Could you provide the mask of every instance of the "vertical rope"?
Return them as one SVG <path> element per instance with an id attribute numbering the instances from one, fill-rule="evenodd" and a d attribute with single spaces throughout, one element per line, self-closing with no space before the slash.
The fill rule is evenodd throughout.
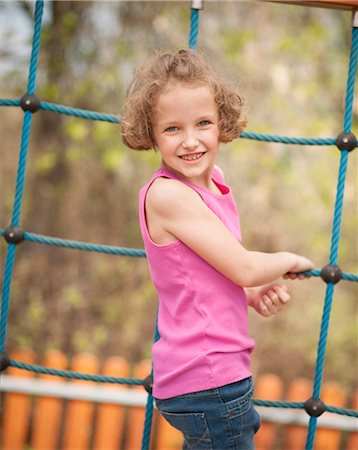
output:
<path id="1" fill-rule="evenodd" d="M 153 404 L 154 400 L 152 394 L 149 394 L 147 400 L 145 419 L 142 446 L 141 450 L 147 450 L 149 449 L 151 433 L 152 422 L 153 412 Z M 158 315 L 157 313 L 156 325 L 155 330 L 154 343 L 156 343 L 160 338 L 158 327 Z M 153 378 L 153 368 L 152 366 L 151 375 Z"/>
<path id="2" fill-rule="evenodd" d="M 313 448 L 314 441 L 317 424 L 317 417 L 312 417 L 314 416 L 310 417 L 308 431 L 306 445 L 306 450 L 312 450 Z"/>
<path id="3" fill-rule="evenodd" d="M 358 44 L 358 27 L 352 27 L 352 40 L 350 60 L 349 65 L 347 86 L 346 95 L 346 103 L 344 119 L 344 132 L 350 132 L 352 125 L 352 117 L 354 94 L 354 87 L 356 78 L 357 66 Z M 358 14 L 357 12 L 354 14 Z"/>
<path id="4" fill-rule="evenodd" d="M 349 151 L 343 150 L 341 154 L 339 170 L 335 205 L 333 221 L 331 243 L 330 260 L 330 264 L 337 264 L 338 260 L 338 250 L 340 235 L 342 216 L 343 202 L 348 161 L 348 157 Z"/>
<path id="5" fill-rule="evenodd" d="M 7 325 L 8 317 L 9 305 L 10 289 L 15 256 L 16 246 L 15 244 L 9 244 L 8 246 L 6 259 L 4 273 L 4 280 L 2 294 L 1 312 L 0 325 L 0 353 L 4 353 L 5 349 L 5 345 Z"/>
<path id="6" fill-rule="evenodd" d="M 197 9 L 192 8 L 191 11 L 190 29 L 189 42 L 189 48 L 194 49 L 196 49 L 197 45 L 198 34 L 199 20 L 199 10 Z"/>
<path id="7" fill-rule="evenodd" d="M 19 162 L 16 186 L 16 190 L 14 204 L 12 220 L 12 225 L 18 226 L 20 222 L 21 207 L 24 187 L 26 168 L 27 157 L 29 141 L 32 113 L 26 110 L 24 118 L 21 140 L 21 145 Z M 41 29 L 43 10 L 43 0 L 36 0 L 34 29 L 28 79 L 28 94 L 34 94 L 35 90 L 36 77 L 37 73 L 37 67 L 39 56 Z"/>
<path id="8" fill-rule="evenodd" d="M 151 430 L 152 426 L 153 410 L 153 396 L 150 394 L 148 394 L 146 408 L 144 427 L 143 435 L 142 440 L 142 445 L 141 450 L 148 450 L 150 445 Z"/>
<path id="9" fill-rule="evenodd" d="M 29 144 L 30 132 L 32 117 L 32 113 L 29 111 L 25 111 L 22 131 L 20 148 L 19 161 L 17 175 L 15 196 L 14 201 L 12 218 L 11 223 L 14 226 L 19 226 L 21 213 L 23 194 L 25 182 L 26 168 L 27 159 Z"/>
<path id="10" fill-rule="evenodd" d="M 334 284 L 329 283 L 327 284 L 319 341 L 313 391 L 313 398 L 319 398 L 322 382 L 327 340 L 334 289 Z M 339 245 L 342 214 L 343 201 L 348 160 L 348 150 L 342 150 L 341 154 L 336 197 L 332 230 L 330 258 L 330 264 L 337 264 L 338 258 L 338 249 Z M 352 27 L 352 40 L 346 92 L 346 98 L 344 120 L 344 131 L 347 132 L 351 131 L 352 122 L 355 76 L 357 68 L 358 44 L 358 28 Z M 317 417 L 310 417 L 306 446 L 306 450 L 312 450 L 313 448 L 317 422 Z"/>
<path id="11" fill-rule="evenodd" d="M 37 71 L 37 67 L 39 55 L 40 45 L 41 32 L 43 9 L 44 4 L 43 0 L 36 0 L 35 16 L 34 33 L 33 38 L 31 55 L 30 62 L 30 66 L 28 80 L 28 94 L 34 94 L 35 90 L 36 79 Z"/>
<path id="12" fill-rule="evenodd" d="M 12 218 L 12 225 L 17 227 L 20 223 L 20 218 L 25 179 L 27 155 L 28 151 L 32 113 L 27 110 L 24 115 L 20 149 L 19 162 L 17 176 L 15 195 Z M 8 247 L 4 272 L 4 284 L 2 294 L 0 325 L 0 350 L 4 353 L 9 308 L 9 304 L 12 276 L 15 259 L 16 248 L 16 244 L 9 244 Z M 36 0 L 34 32 L 32 44 L 32 49 L 28 79 L 28 93 L 33 94 L 35 90 L 36 76 L 39 52 L 40 44 L 41 26 L 43 11 L 43 0 Z"/>

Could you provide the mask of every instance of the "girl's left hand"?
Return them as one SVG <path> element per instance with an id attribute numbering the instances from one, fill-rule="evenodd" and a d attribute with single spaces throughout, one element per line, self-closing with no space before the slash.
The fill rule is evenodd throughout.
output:
<path id="1" fill-rule="evenodd" d="M 287 291 L 287 286 L 282 284 L 270 284 L 257 289 L 256 288 L 254 292 L 250 291 L 249 302 L 250 306 L 254 307 L 257 312 L 261 315 L 265 317 L 269 317 L 279 312 L 286 305 L 290 298 L 290 296 Z"/>

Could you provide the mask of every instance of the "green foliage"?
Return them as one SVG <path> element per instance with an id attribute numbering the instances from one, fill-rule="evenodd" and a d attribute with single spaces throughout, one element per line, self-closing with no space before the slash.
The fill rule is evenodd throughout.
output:
<path id="1" fill-rule="evenodd" d="M 53 169 L 56 165 L 57 161 L 57 157 L 55 153 L 53 152 L 47 152 L 42 155 L 37 159 L 35 167 L 38 172 L 40 173 L 44 173 L 48 172 Z"/>
<path id="2" fill-rule="evenodd" d="M 72 310 L 77 310 L 84 306 L 85 302 L 85 300 L 83 296 L 79 290 L 72 286 L 69 286 L 64 288 L 64 293 L 63 291 L 64 299 L 68 304 Z"/>
<path id="3" fill-rule="evenodd" d="M 89 127 L 87 123 L 78 119 L 76 119 L 70 118 L 65 124 L 63 132 L 67 133 L 67 134 L 70 139 L 79 142 L 84 141 L 88 135 L 89 131 Z"/>

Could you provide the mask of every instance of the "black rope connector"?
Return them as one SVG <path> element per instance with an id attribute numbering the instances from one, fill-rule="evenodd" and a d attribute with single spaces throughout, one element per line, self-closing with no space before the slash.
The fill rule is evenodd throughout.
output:
<path id="1" fill-rule="evenodd" d="M 326 410 L 326 406 L 324 402 L 320 399 L 311 397 L 304 403 L 304 408 L 309 415 L 314 417 L 318 417 L 323 414 Z"/>
<path id="2" fill-rule="evenodd" d="M 18 244 L 24 241 L 25 237 L 25 233 L 23 229 L 19 227 L 13 227 L 11 226 L 4 230 L 4 236 L 5 240 L 9 243 Z"/>
<path id="3" fill-rule="evenodd" d="M 20 104 L 21 108 L 25 111 L 29 111 L 33 113 L 37 112 L 40 108 L 40 103 L 41 103 L 39 98 L 32 94 L 25 94 L 20 100 Z"/>
<path id="4" fill-rule="evenodd" d="M 336 140 L 336 144 L 339 149 L 342 150 L 352 151 L 353 149 L 357 147 L 357 138 L 354 134 L 353 132 L 342 132 L 337 136 Z"/>
<path id="5" fill-rule="evenodd" d="M 329 283 L 337 284 L 341 279 L 342 277 L 342 271 L 338 265 L 332 265 L 328 264 L 322 268 L 320 277 L 328 284 Z"/>
<path id="6" fill-rule="evenodd" d="M 152 394 L 153 381 L 153 377 L 152 374 L 149 374 L 143 381 L 143 386 L 146 391 L 150 394 Z"/>
<path id="7" fill-rule="evenodd" d="M 1 353 L 0 356 L 0 372 L 3 372 L 6 368 L 10 366 L 10 360 L 6 353 Z"/>

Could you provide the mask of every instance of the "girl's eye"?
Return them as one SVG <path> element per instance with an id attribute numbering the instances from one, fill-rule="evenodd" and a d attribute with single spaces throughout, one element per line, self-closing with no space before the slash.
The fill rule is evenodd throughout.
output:
<path id="1" fill-rule="evenodd" d="M 163 131 L 168 132 L 173 132 L 177 130 L 178 128 L 175 126 L 171 126 L 167 128 Z"/>
<path id="2" fill-rule="evenodd" d="M 203 120 L 199 122 L 199 126 L 202 127 L 208 126 L 210 123 L 208 120 Z"/>

